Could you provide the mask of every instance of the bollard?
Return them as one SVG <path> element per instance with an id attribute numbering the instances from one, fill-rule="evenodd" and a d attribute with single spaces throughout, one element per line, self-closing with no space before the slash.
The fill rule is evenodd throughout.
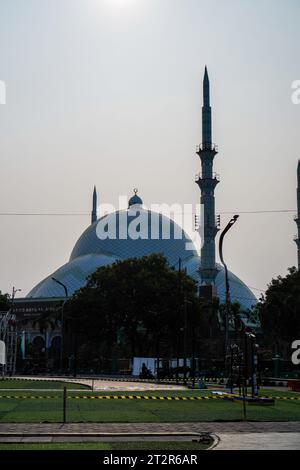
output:
<path id="1" fill-rule="evenodd" d="M 66 421 L 66 413 L 67 397 L 67 387 L 64 387 L 63 392 L 63 422 L 65 425 Z"/>
<path id="2" fill-rule="evenodd" d="M 247 391 L 245 394 L 245 390 L 247 390 L 247 389 L 245 385 L 246 380 L 245 382 L 244 380 L 243 387 L 243 421 L 247 421 L 247 414 L 246 405 Z"/>

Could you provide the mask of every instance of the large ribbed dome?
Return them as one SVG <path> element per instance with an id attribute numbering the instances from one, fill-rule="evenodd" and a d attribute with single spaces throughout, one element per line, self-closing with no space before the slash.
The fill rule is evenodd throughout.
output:
<path id="1" fill-rule="evenodd" d="M 87 228 L 75 245 L 68 263 L 64 265 L 33 288 L 27 296 L 36 298 L 49 297 L 61 297 L 64 293 L 62 287 L 52 280 L 53 276 L 67 286 L 69 296 L 86 283 L 87 277 L 95 271 L 98 267 L 113 263 L 117 260 L 124 260 L 129 258 L 146 256 L 153 253 L 159 253 L 164 255 L 171 266 L 177 267 L 180 258 L 183 264 L 198 255 L 191 240 L 178 224 L 164 215 L 143 209 L 139 201 L 135 200 L 127 210 L 119 211 L 106 215 Z"/>
<path id="2" fill-rule="evenodd" d="M 38 298 L 62 297 L 64 293 L 63 288 L 51 279 L 54 277 L 67 286 L 69 296 L 85 285 L 87 278 L 99 267 L 111 264 L 116 261 L 135 257 L 139 258 L 153 253 L 160 253 L 164 255 L 171 266 L 178 268 L 179 258 L 182 263 L 182 268 L 187 270 L 188 274 L 201 285 L 201 278 L 199 272 L 200 258 L 192 241 L 179 225 L 164 215 L 144 209 L 138 202 L 125 210 L 106 215 L 87 228 L 75 245 L 68 263 L 64 265 L 33 288 L 27 297 Z M 229 272 L 229 281 L 231 293 L 231 299 L 240 303 L 246 310 L 256 303 L 256 298 L 247 286 L 233 274 Z M 225 302 L 225 277 L 223 267 L 218 266 L 218 274 L 216 280 L 216 286 L 221 302 Z"/>

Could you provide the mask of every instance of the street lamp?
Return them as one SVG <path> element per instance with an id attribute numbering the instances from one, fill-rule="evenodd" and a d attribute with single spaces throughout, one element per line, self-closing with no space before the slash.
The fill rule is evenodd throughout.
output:
<path id="1" fill-rule="evenodd" d="M 184 299 L 184 331 L 183 346 L 184 352 L 183 350 L 184 356 L 184 385 L 186 385 L 187 381 L 187 312 L 187 299 L 185 294 Z"/>
<path id="2" fill-rule="evenodd" d="M 18 334 L 17 329 L 16 327 L 15 337 L 15 341 L 13 354 L 12 358 L 11 369 L 10 371 L 11 375 L 15 374 L 16 366 L 17 347 L 17 340 Z M 13 321 L 13 313 L 14 305 L 15 295 L 17 292 L 21 292 L 21 289 L 16 289 L 14 286 L 13 288 L 11 302 L 11 318 Z"/>
<path id="3" fill-rule="evenodd" d="M 52 276 L 52 280 L 64 288 L 65 294 L 66 299 L 64 301 L 62 305 L 61 326 L 61 339 L 60 358 L 60 368 L 62 372 L 63 364 L 64 342 L 64 307 L 66 302 L 68 298 L 68 291 L 67 286 L 60 281 L 53 277 Z"/>
<path id="4" fill-rule="evenodd" d="M 223 257 L 223 241 L 226 234 L 230 229 L 236 222 L 239 217 L 239 215 L 234 215 L 232 219 L 229 222 L 223 231 L 220 236 L 219 243 L 219 254 L 222 265 L 223 264 L 225 271 L 225 278 L 226 300 L 226 304 L 225 327 L 225 356 L 227 352 L 228 342 L 229 330 L 230 296 L 230 288 L 228 278 L 228 269 Z"/>
<path id="5" fill-rule="evenodd" d="M 192 304 L 192 302 L 188 300 L 186 295 L 185 293 L 184 300 L 184 328 L 182 328 L 183 333 L 184 331 L 184 335 L 183 342 L 184 342 L 183 346 L 184 352 L 183 350 L 184 356 L 184 385 L 186 385 L 187 381 L 187 349 L 188 321 L 188 311 L 187 304 L 193 305 Z M 192 356 L 193 356 L 192 361 L 194 361 L 194 350 Z M 194 384 L 195 376 L 194 378 L 193 376 L 193 386 Z M 194 364 L 193 362 L 193 366 L 194 368 Z"/>
<path id="6" fill-rule="evenodd" d="M 251 378 L 252 392 L 252 396 L 253 398 L 257 396 L 258 396 L 257 370 L 257 350 L 258 346 L 256 343 L 256 335 L 250 331 L 246 329 L 245 332 L 245 348 L 247 351 L 247 337 L 250 341 L 251 351 Z M 245 361 L 247 361 L 247 355 L 245 351 Z M 244 370 L 247 370 L 246 366 Z"/>
<path id="7" fill-rule="evenodd" d="M 13 313 L 13 309 L 14 305 L 15 294 L 18 292 L 21 292 L 21 289 L 16 289 L 14 286 L 13 288 L 11 302 L 11 313 Z"/>
<path id="8" fill-rule="evenodd" d="M 239 348 L 238 344 L 231 344 L 230 349 L 231 354 L 230 367 L 230 384 L 231 394 L 233 393 L 234 371 L 234 370 L 237 366 L 237 365 L 239 358 Z M 240 388 L 240 375 L 238 379 L 239 386 Z"/>

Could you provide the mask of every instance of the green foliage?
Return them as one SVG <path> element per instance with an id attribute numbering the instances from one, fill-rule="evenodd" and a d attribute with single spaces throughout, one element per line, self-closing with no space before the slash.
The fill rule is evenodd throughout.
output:
<path id="1" fill-rule="evenodd" d="M 1 290 L 0 293 L 0 311 L 4 311 L 4 312 L 9 310 L 10 306 L 9 294 L 2 294 Z"/>
<path id="2" fill-rule="evenodd" d="M 261 323 L 264 335 L 268 342 L 278 346 L 281 340 L 289 342 L 300 338 L 300 272 L 294 267 L 289 269 L 289 271 L 286 277 L 278 276 L 278 279 L 273 279 L 266 292 L 258 304 L 257 308 Z"/>
<path id="3" fill-rule="evenodd" d="M 168 344 L 169 353 L 176 348 L 177 334 L 184 328 L 185 315 L 189 317 L 189 325 L 195 327 L 199 311 L 196 283 L 184 272 L 171 269 L 163 255 L 154 254 L 140 259 L 129 259 L 100 268 L 90 276 L 86 286 L 79 290 L 66 305 L 66 318 L 72 331 L 85 336 L 90 340 L 102 344 L 103 354 L 110 353 L 118 348 L 128 352 L 130 356 L 148 354 L 156 354 L 161 343 Z"/>

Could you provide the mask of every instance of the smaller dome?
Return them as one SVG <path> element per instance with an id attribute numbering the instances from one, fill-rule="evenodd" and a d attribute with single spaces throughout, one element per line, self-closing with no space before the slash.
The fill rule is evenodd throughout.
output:
<path id="1" fill-rule="evenodd" d="M 129 204 L 128 202 L 129 207 L 130 207 L 134 205 L 143 205 L 143 202 L 141 198 L 137 195 L 138 191 L 138 189 L 134 189 L 134 196 L 132 196 L 129 200 Z"/>

